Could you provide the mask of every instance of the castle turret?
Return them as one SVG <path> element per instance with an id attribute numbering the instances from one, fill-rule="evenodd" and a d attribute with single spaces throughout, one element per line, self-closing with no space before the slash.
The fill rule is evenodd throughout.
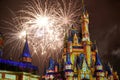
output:
<path id="1" fill-rule="evenodd" d="M 28 44 L 28 41 L 26 37 L 26 41 L 24 46 L 22 55 L 20 57 L 20 61 L 22 62 L 26 62 L 31 63 L 32 61 L 32 56 L 31 56 Z"/>
<path id="2" fill-rule="evenodd" d="M 46 72 L 45 80 L 53 80 L 54 79 L 55 67 L 55 63 L 53 59 L 51 57 L 49 61 L 49 66 Z"/>
<path id="3" fill-rule="evenodd" d="M 106 67 L 107 72 L 108 80 L 113 80 L 113 73 L 111 65 L 108 63 L 108 65 Z"/>
<path id="4" fill-rule="evenodd" d="M 82 9 L 81 20 L 80 20 L 82 28 L 82 41 L 90 41 L 89 31 L 88 27 L 89 21 L 89 15 L 85 9 L 84 3 L 83 0 L 82 1 Z"/>
<path id="5" fill-rule="evenodd" d="M 84 3 L 83 0 L 82 1 L 82 11 L 81 18 L 80 23 L 81 21 L 82 35 L 82 40 L 84 47 L 83 45 L 84 49 L 84 50 L 86 57 L 87 62 L 89 67 L 91 66 L 91 57 L 90 59 L 91 55 L 91 43 L 89 33 L 88 27 L 89 21 L 89 16 L 86 10 L 85 9 Z"/>
<path id="6" fill-rule="evenodd" d="M 66 56 L 65 69 L 64 67 L 65 76 L 66 80 L 73 80 L 73 67 L 72 63 L 70 59 L 70 54 L 68 53 L 67 52 Z"/>
<path id="7" fill-rule="evenodd" d="M 104 76 L 103 67 L 98 54 L 97 52 L 96 57 L 95 70 L 95 72 L 96 80 L 104 80 Z"/>

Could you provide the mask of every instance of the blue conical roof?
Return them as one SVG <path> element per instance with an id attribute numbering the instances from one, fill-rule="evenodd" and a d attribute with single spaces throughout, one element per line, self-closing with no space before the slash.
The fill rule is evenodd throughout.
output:
<path id="1" fill-rule="evenodd" d="M 66 55 L 66 64 L 72 64 L 70 58 L 70 54 L 68 52 Z"/>
<path id="2" fill-rule="evenodd" d="M 106 69 L 108 72 L 109 77 L 111 74 L 112 76 L 112 70 L 110 69 L 112 69 L 110 64 L 108 62 L 108 65 L 106 65 Z"/>
<path id="3" fill-rule="evenodd" d="M 52 58 L 50 58 L 49 63 L 49 68 L 47 69 L 51 70 L 54 70 L 55 62 Z"/>
<path id="4" fill-rule="evenodd" d="M 101 60 L 100 62 L 100 58 L 97 52 L 96 55 L 96 61 L 95 65 L 102 65 Z"/>
<path id="5" fill-rule="evenodd" d="M 27 57 L 31 58 L 30 49 L 29 51 L 28 41 L 26 40 L 23 50 L 22 57 Z"/>

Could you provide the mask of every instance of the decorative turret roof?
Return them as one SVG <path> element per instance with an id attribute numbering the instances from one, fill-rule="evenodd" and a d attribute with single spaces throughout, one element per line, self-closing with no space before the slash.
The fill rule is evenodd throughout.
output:
<path id="1" fill-rule="evenodd" d="M 49 70 L 54 70 L 55 62 L 52 58 L 50 58 L 49 63 L 48 71 Z"/>
<path id="2" fill-rule="evenodd" d="M 112 74 L 112 68 L 109 62 L 106 66 L 106 70 L 108 71 L 108 76 L 111 76 Z"/>
<path id="3" fill-rule="evenodd" d="M 68 52 L 66 55 L 66 64 L 72 64 L 70 58 L 70 54 Z"/>
<path id="4" fill-rule="evenodd" d="M 96 67 L 95 72 L 95 76 L 99 77 L 102 76 L 103 77 L 104 76 L 102 62 L 101 64 L 100 58 L 97 52 L 96 55 L 96 60 L 95 65 Z"/>
<path id="5" fill-rule="evenodd" d="M 32 58 L 30 52 L 28 44 L 28 41 L 26 40 L 23 50 L 23 52 L 21 56 L 21 57 L 25 57 Z"/>
<path id="6" fill-rule="evenodd" d="M 96 61 L 95 65 L 97 66 L 98 65 L 102 65 L 101 60 L 100 62 L 100 58 L 97 52 L 96 55 Z"/>
<path id="7" fill-rule="evenodd" d="M 82 0 L 82 9 L 83 15 L 86 11 L 84 3 L 84 0 Z"/>

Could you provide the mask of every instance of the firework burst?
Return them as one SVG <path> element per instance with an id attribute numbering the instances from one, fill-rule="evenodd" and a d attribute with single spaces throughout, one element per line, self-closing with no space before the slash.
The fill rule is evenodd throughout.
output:
<path id="1" fill-rule="evenodd" d="M 64 36 L 64 32 L 69 30 L 71 26 L 71 25 L 76 24 L 80 15 L 80 7 L 79 2 L 78 2 L 74 0 L 28 0 L 30 1 L 26 2 L 23 9 L 18 11 L 15 17 L 13 18 L 12 18 L 14 22 L 7 22 L 7 24 L 9 23 L 11 27 L 3 28 L 5 32 L 8 31 L 5 34 L 7 39 L 6 44 L 7 45 L 11 44 L 11 48 L 12 46 L 14 50 L 14 52 L 13 51 L 9 54 L 14 53 L 16 53 L 16 52 L 19 48 L 20 53 L 22 52 L 23 47 L 25 40 L 26 33 L 28 37 L 28 41 L 31 52 L 33 56 L 36 55 L 37 55 L 39 61 L 41 58 L 42 60 L 38 62 L 44 62 L 45 59 L 43 59 L 44 58 L 48 58 L 50 56 L 54 55 L 55 58 L 60 52 L 61 52 L 63 44 Z M 42 58 L 39 56 L 42 55 Z M 43 57 L 44 55 L 46 57 Z M 18 54 L 15 55 L 18 55 L 19 53 Z"/>

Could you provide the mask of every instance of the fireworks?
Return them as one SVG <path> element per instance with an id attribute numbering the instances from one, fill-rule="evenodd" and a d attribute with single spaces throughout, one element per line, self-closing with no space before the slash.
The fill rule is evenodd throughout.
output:
<path id="1" fill-rule="evenodd" d="M 26 31 L 21 31 L 18 36 L 19 36 L 20 39 L 24 38 L 24 36 L 25 38 L 27 34 Z"/>
<path id="2" fill-rule="evenodd" d="M 39 58 L 41 57 L 38 55 L 44 54 L 43 56 L 45 55 L 50 56 L 55 53 L 55 55 L 59 54 L 62 48 L 64 37 L 64 33 L 65 31 L 70 29 L 71 25 L 76 24 L 80 15 L 80 7 L 79 2 L 78 2 L 74 0 L 37 0 L 30 0 L 24 5 L 23 9 L 18 11 L 16 15 L 13 19 L 16 22 L 12 23 L 9 22 L 9 24 L 13 27 L 3 29 L 6 30 L 8 30 L 6 34 L 8 40 L 7 41 L 7 45 L 10 44 L 12 44 L 13 49 L 17 50 L 19 49 L 21 53 L 22 51 L 25 40 L 25 37 L 27 33 L 29 45 L 32 55 L 37 55 L 38 59 Z M 20 16 L 17 16 L 19 15 L 20 13 Z M 9 37 L 10 36 L 12 37 Z"/>

